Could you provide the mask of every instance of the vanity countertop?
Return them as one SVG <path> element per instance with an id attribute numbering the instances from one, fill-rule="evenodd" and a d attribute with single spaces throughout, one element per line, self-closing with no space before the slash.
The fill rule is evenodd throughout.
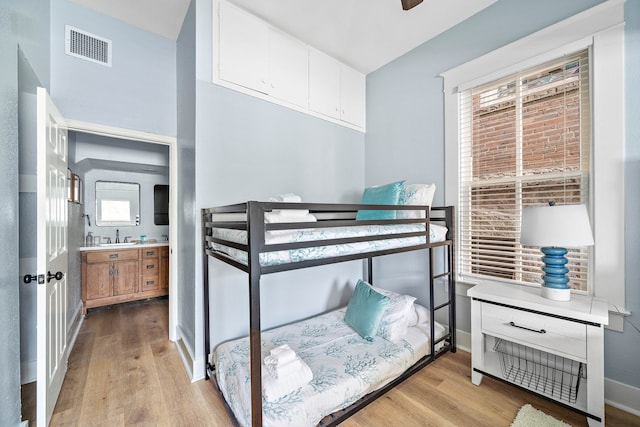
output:
<path id="1" fill-rule="evenodd" d="M 79 250 L 82 251 L 109 251 L 118 250 L 135 249 L 151 247 L 168 246 L 170 242 L 163 242 L 147 243 L 143 244 L 137 243 L 132 243 L 106 244 L 102 244 L 97 246 L 85 247 L 80 247 Z"/>

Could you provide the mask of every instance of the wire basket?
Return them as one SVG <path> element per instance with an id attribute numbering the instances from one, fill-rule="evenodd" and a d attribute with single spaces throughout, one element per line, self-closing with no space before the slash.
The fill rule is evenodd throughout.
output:
<path id="1" fill-rule="evenodd" d="M 538 350 L 502 339 L 496 339 L 494 349 L 499 355 L 502 372 L 504 378 L 516 384 L 570 403 L 576 402 L 580 378 L 586 378 L 586 372 L 582 363 L 557 355 Z"/>

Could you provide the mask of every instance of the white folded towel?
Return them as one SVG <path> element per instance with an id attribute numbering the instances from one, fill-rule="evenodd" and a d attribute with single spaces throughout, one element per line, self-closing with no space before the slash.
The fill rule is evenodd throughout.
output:
<path id="1" fill-rule="evenodd" d="M 277 215 L 288 216 L 303 216 L 309 214 L 309 210 L 305 209 L 283 209 L 281 210 L 275 209 L 270 212 Z"/>
<path id="2" fill-rule="evenodd" d="M 314 378 L 311 370 L 307 364 L 292 350 L 286 344 L 271 351 L 270 355 L 265 357 L 262 383 L 263 387 L 263 395 L 266 401 L 274 401 L 298 389 L 308 383 Z"/>
<path id="3" fill-rule="evenodd" d="M 281 202 L 298 203 L 302 201 L 300 196 L 297 195 L 293 193 L 287 193 L 285 194 L 277 195 L 277 196 L 269 198 L 270 203 L 271 202 Z"/>
<path id="4" fill-rule="evenodd" d="M 270 350 L 270 354 L 264 358 L 264 362 L 266 366 L 273 366 L 275 369 L 279 366 L 285 365 L 287 363 L 295 360 L 297 356 L 295 352 L 290 348 L 288 344 L 284 344 Z"/>
<path id="5" fill-rule="evenodd" d="M 265 212 L 265 223 L 278 223 L 301 222 L 316 222 L 317 220 L 315 216 L 311 214 L 307 213 L 302 215 L 286 215 L 276 214 L 272 212 Z"/>

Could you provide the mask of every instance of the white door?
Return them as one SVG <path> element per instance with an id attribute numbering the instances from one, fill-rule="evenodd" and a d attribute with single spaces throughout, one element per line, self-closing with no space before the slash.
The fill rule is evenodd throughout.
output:
<path id="1" fill-rule="evenodd" d="M 38 275 L 37 296 L 37 426 L 48 426 L 63 382 L 67 367 L 66 335 L 67 303 L 67 177 L 67 132 L 64 122 L 44 88 L 38 88 L 37 93 L 37 269 Z"/>

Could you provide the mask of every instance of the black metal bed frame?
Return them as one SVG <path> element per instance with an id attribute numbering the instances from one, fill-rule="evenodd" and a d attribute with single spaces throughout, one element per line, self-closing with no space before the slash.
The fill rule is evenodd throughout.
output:
<path id="1" fill-rule="evenodd" d="M 245 203 L 202 209 L 202 225 L 204 304 L 206 374 L 208 379 L 214 372 L 214 367 L 207 361 L 210 350 L 209 299 L 209 256 L 248 273 L 250 314 L 250 362 L 252 427 L 262 427 L 261 327 L 260 304 L 260 277 L 266 274 L 367 258 L 368 281 L 373 284 L 373 257 L 424 249 L 429 249 L 430 336 L 434 338 L 434 324 L 435 312 L 448 307 L 449 331 L 438 340 L 431 339 L 430 354 L 421 359 L 394 380 L 377 390 L 368 394 L 350 406 L 325 417 L 318 425 L 327 426 L 337 425 L 448 351 L 456 352 L 455 329 L 455 266 L 454 259 L 455 223 L 453 206 L 441 207 L 394 205 L 287 203 L 249 201 Z M 259 253 L 357 242 L 400 238 L 400 237 L 424 236 L 426 243 L 390 249 L 268 266 L 260 266 Z M 374 225 L 410 224 L 425 223 L 425 230 L 417 232 L 280 244 L 265 244 L 265 232 L 273 230 L 292 230 L 314 228 Z M 425 217 L 416 219 L 378 220 L 354 220 L 357 210 L 419 210 L 425 212 Z M 318 218 L 318 222 L 265 223 L 265 212 L 280 209 L 306 209 Z M 212 228 L 247 230 L 247 244 L 241 244 L 213 237 Z M 240 263 L 222 252 L 213 249 L 213 242 L 244 251 L 249 255 L 247 264 Z M 430 243 L 430 222 L 444 223 L 448 230 L 445 241 Z M 434 293 L 435 280 L 445 277 L 447 284 L 447 300 L 435 306 Z M 446 247 L 445 271 L 437 274 L 434 270 L 434 248 Z M 236 423 L 235 416 L 227 404 L 228 409 Z M 441 347 L 436 352 L 436 346 L 441 343 Z M 214 377 L 216 387 L 222 396 Z"/>

